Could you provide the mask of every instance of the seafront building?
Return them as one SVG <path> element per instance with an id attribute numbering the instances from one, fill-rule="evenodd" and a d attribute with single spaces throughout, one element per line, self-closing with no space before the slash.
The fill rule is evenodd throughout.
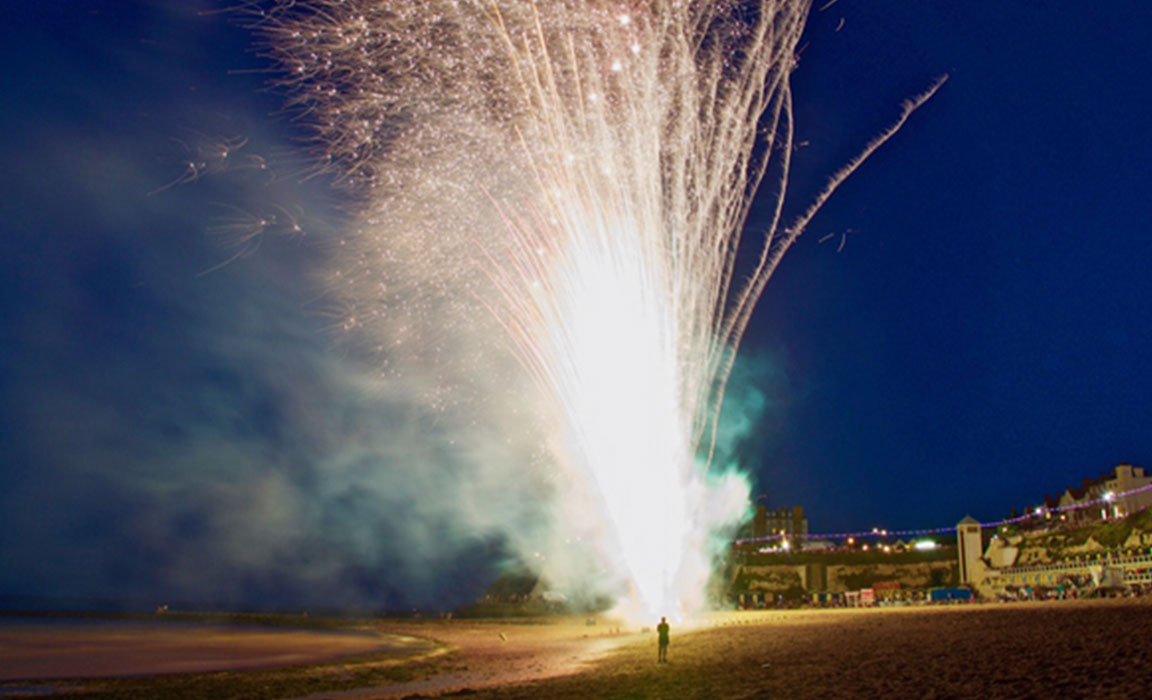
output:
<path id="1" fill-rule="evenodd" d="M 754 538 L 764 538 L 779 535 L 796 543 L 801 542 L 806 539 L 809 531 L 809 523 L 801 506 L 785 507 L 770 509 L 765 504 L 758 504 L 755 509 L 752 532 Z"/>
<path id="2" fill-rule="evenodd" d="M 1105 546 L 1091 539 L 1057 548 L 1055 557 L 1048 554 L 1053 542 L 1064 542 L 1064 528 L 1090 526 L 1093 521 L 1101 522 L 1124 518 L 1152 506 L 1152 478 L 1140 467 L 1123 462 L 1096 479 L 1085 479 L 1079 488 L 1069 488 L 1058 498 L 1046 496 L 1044 505 L 1034 509 L 1037 519 L 1024 523 L 1021 534 L 1009 531 L 992 533 L 985 548 L 980 523 L 967 517 L 957 525 L 958 561 L 962 581 L 987 598 L 1008 597 L 1022 591 L 1056 589 L 1062 594 L 1069 589 L 1120 589 L 1128 586 L 1152 584 L 1152 534 L 1135 528 L 1126 534 L 1124 541 Z M 1047 540 L 1042 552 L 1029 538 L 1035 539 L 1038 534 Z"/>
<path id="3" fill-rule="evenodd" d="M 1049 518 L 1057 512 L 1067 521 L 1082 522 L 1123 517 L 1152 506 L 1152 488 L 1142 491 L 1138 489 L 1152 485 L 1152 475 L 1146 474 L 1144 468 L 1127 463 L 1122 463 L 1096 478 L 1085 478 L 1079 487 L 1069 487 L 1058 496 L 1046 495 L 1043 504 L 1035 508 Z M 1108 498 L 1108 494 L 1128 494 L 1090 506 L 1086 504 Z"/>
<path id="4" fill-rule="evenodd" d="M 816 604 L 860 605 L 952 601 L 978 596 L 986 599 L 1084 596 L 1100 591 L 1152 591 L 1152 476 L 1140 467 L 1123 462 L 1097 478 L 1084 480 L 1079 487 L 1066 489 L 1059 497 L 1046 497 L 1044 504 L 989 527 L 968 516 L 956 525 L 955 550 L 939 529 L 891 533 L 912 539 L 890 539 L 888 530 L 813 536 L 802 508 L 769 508 L 762 500 L 734 543 L 726 596 L 739 607 L 788 605 L 802 598 Z"/>
<path id="5" fill-rule="evenodd" d="M 961 584 L 970 584 L 977 580 L 984 575 L 986 567 L 981 559 L 983 553 L 981 524 L 969 515 L 957 524 L 957 535 L 959 578 Z"/>

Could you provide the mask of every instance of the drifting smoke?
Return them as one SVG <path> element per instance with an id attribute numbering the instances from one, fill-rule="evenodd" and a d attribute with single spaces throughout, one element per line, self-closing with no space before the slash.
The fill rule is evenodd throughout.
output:
<path id="1" fill-rule="evenodd" d="M 540 530 L 543 518 L 533 479 L 522 476 L 512 490 L 503 438 L 425 407 L 416 382 L 381 380 L 367 367 L 331 351 L 327 306 L 312 277 L 326 262 L 336 220 L 329 182 L 295 176 L 306 170 L 290 129 L 267 119 L 278 98 L 261 94 L 264 76 L 228 73 L 243 62 L 252 37 L 202 3 L 118 3 L 116 12 L 71 13 L 66 6 L 21 7 L 16 20 L 38 28 L 3 46 L 9 64 L 41 65 L 18 90 L 26 99 L 0 115 L 14 161 L 27 167 L 0 172 L 0 188 L 8 193 L 0 272 L 0 607 L 208 605 L 230 608 L 443 609 L 475 601 L 495 574 L 493 564 L 506 555 L 500 532 Z"/>
<path id="2" fill-rule="evenodd" d="M 900 125 L 885 133 L 837 176 L 799 221 L 779 226 L 792 147 L 790 74 L 809 3 L 801 1 L 644 3 L 567 0 L 546 3 L 428 0 L 400 3 L 342 0 L 307 4 L 284 2 L 262 20 L 270 53 L 286 71 L 296 105 L 317 130 L 325 160 L 363 200 L 363 216 L 345 240 L 329 285 L 347 305 L 342 326 L 376 352 L 386 381 L 407 381 L 422 402 L 450 423 L 470 425 L 472 435 L 501 435 L 517 480 L 546 483 L 551 523 L 535 531 L 504 530 L 514 548 L 560 590 L 613 595 L 634 615 L 682 614 L 702 607 L 714 537 L 743 518 L 749 489 L 740 475 L 710 471 L 726 380 L 754 306 L 784 252 L 833 188 Z M 753 197 L 766 177 L 776 207 L 748 279 L 734 277 L 741 232 Z M 905 106 L 901 121 L 932 92 Z"/>

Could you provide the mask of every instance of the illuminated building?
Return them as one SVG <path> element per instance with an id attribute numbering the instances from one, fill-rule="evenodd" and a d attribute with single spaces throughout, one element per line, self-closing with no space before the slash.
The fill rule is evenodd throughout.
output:
<path id="1" fill-rule="evenodd" d="M 789 540 L 802 541 L 807 537 L 809 530 L 808 521 L 801 506 L 785 507 L 770 510 L 765 504 L 757 504 L 753 522 L 753 537 L 758 538 L 769 537 L 773 535 L 781 535 Z"/>
<path id="2" fill-rule="evenodd" d="M 1095 479 L 1085 478 L 1080 487 L 1067 488 L 1059 497 L 1045 496 L 1045 505 L 1038 508 L 1041 513 L 1059 508 L 1067 510 L 1065 519 L 1079 521 L 1124 517 L 1152 505 L 1152 489 L 1111 498 L 1111 494 L 1123 494 L 1152 484 L 1152 476 L 1146 474 L 1143 468 L 1127 463 L 1122 463 Z M 1095 506 L 1077 508 L 1080 504 L 1100 500 L 1105 501 Z"/>

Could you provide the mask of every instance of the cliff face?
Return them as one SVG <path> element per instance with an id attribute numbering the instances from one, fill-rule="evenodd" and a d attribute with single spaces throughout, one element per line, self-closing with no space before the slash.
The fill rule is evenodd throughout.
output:
<path id="1" fill-rule="evenodd" d="M 880 581 L 899 581 L 903 589 L 922 589 L 958 585 L 958 563 L 954 561 L 937 561 L 932 562 L 893 564 L 834 564 L 826 566 L 826 592 L 837 593 L 869 587 Z M 733 582 L 731 593 L 785 593 L 801 591 L 814 592 L 820 589 L 816 582 L 807 580 L 810 569 L 803 565 L 759 565 L 742 567 Z"/>
<path id="2" fill-rule="evenodd" d="M 936 587 L 957 585 L 959 579 L 958 562 L 953 561 L 895 565 L 862 565 L 829 567 L 828 582 L 830 592 L 840 592 L 870 587 L 879 581 L 899 581 L 903 589 L 923 589 Z"/>
<path id="3" fill-rule="evenodd" d="M 805 588 L 805 565 L 780 565 L 778 566 L 747 566 L 742 568 L 733 587 L 735 592 L 741 593 L 745 592 L 754 593 L 766 592 L 779 593 Z"/>
<path id="4" fill-rule="evenodd" d="M 1131 549 L 1152 546 L 1152 511 L 1145 510 L 1119 520 L 1089 522 L 1081 526 L 1039 531 L 1018 532 L 1006 527 L 994 538 L 987 551 L 1015 547 L 1019 552 L 1013 564 L 1020 566 L 1051 563 L 1072 556 L 1118 549 Z"/>

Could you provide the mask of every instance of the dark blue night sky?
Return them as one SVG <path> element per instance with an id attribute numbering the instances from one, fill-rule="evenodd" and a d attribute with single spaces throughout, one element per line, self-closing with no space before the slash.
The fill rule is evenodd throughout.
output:
<path id="1" fill-rule="evenodd" d="M 746 350 L 779 357 L 786 391 L 778 429 L 763 446 L 760 471 L 772 500 L 801 502 L 811 510 L 814 528 L 947 525 L 967 513 L 990 519 L 1107 470 L 1122 459 L 1145 465 L 1152 456 L 1152 371 L 1147 360 L 1152 346 L 1152 240 L 1146 234 L 1152 206 L 1141 190 L 1148 181 L 1152 141 L 1140 126 L 1152 118 L 1152 102 L 1141 88 L 1152 68 L 1145 32 L 1152 27 L 1152 9 L 1143 3 L 1059 4 L 980 2 L 839 3 L 811 18 L 809 47 L 795 76 L 801 136 L 812 144 L 798 182 L 831 170 L 888 117 L 894 104 L 940 72 L 952 76 L 942 91 L 843 188 L 782 266 L 763 303 Z M 818 245 L 819 237 L 851 230 L 840 255 L 838 237 Z"/>
<path id="2" fill-rule="evenodd" d="M 499 547 L 492 538 L 456 530 L 450 504 L 408 514 L 428 494 L 421 475 L 388 462 L 388 445 L 414 428 L 402 408 L 365 399 L 331 339 L 329 314 L 315 279 L 344 220 L 338 196 L 323 177 L 309 178 L 303 128 L 284 115 L 241 20 L 210 1 L 9 1 L 3 7 L 0 214 L 0 596 L 182 597 L 192 601 L 402 605 L 465 601 L 483 587 L 482 567 Z M 798 132 L 791 210 L 799 211 L 828 177 L 898 115 L 900 103 L 947 73 L 946 86 L 841 189 L 787 256 L 768 288 L 744 343 L 732 405 L 757 426 L 737 450 L 772 505 L 804 505 L 814 530 L 951 525 L 966 514 L 991 520 L 1126 461 L 1152 468 L 1152 259 L 1150 169 L 1152 6 L 1145 2 L 1069 3 L 919 0 L 840 1 L 812 16 L 794 83 Z M 258 220 L 273 221 L 259 239 L 242 241 Z M 397 518 L 406 518 L 405 538 L 390 536 Z"/>

